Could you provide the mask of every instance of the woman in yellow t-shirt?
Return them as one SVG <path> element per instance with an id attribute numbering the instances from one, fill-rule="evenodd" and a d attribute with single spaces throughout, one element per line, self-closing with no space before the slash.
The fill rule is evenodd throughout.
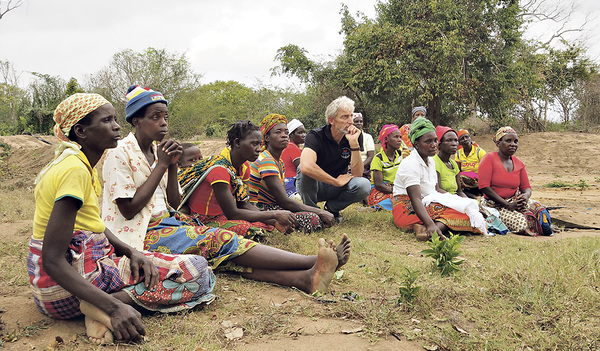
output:
<path id="1" fill-rule="evenodd" d="M 168 312 L 186 309 L 214 299 L 212 294 L 215 278 L 205 259 L 200 256 L 139 252 L 115 237 L 105 226 L 100 216 L 98 197 L 101 187 L 94 167 L 106 149 L 116 147 L 120 134 L 120 127 L 117 123 L 113 106 L 99 94 L 78 94 L 71 96 L 59 104 L 54 113 L 54 133 L 61 141 L 54 160 L 42 170 L 36 181 L 35 193 L 36 205 L 33 231 L 27 265 L 35 302 L 41 312 L 54 318 L 65 319 L 85 315 L 86 330 L 91 341 L 98 343 L 111 342 L 115 339 L 138 342 L 146 332 L 137 309 Z"/>

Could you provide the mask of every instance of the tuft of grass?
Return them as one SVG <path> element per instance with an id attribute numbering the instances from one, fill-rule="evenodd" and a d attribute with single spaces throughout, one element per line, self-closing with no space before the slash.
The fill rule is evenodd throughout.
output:
<path id="1" fill-rule="evenodd" d="M 544 187 L 551 188 L 567 188 L 572 186 L 571 184 L 563 181 L 555 180 L 543 185 Z"/>

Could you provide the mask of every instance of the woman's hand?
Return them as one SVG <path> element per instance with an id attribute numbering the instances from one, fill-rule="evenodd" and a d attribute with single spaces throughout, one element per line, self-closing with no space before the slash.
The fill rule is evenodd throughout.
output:
<path id="1" fill-rule="evenodd" d="M 439 228 L 436 226 L 434 222 L 431 223 L 427 225 L 426 226 L 426 233 L 428 238 L 430 238 L 432 237 L 434 233 L 438 232 L 439 237 L 440 235 L 440 240 L 442 237 L 440 231 L 439 233 Z"/>
<path id="2" fill-rule="evenodd" d="M 118 308 L 109 314 L 114 336 L 118 340 L 138 342 L 142 340 L 142 335 L 147 335 L 141 319 L 141 314 L 131 306 L 124 303 L 120 303 Z"/>
<path id="3" fill-rule="evenodd" d="M 284 233 L 291 233 L 293 230 L 296 223 L 296 217 L 292 212 L 284 210 L 273 211 L 275 216 L 276 224 L 276 228 L 280 231 Z"/>
<path id="4" fill-rule="evenodd" d="M 315 211 L 323 222 L 325 228 L 329 228 L 333 226 L 335 223 L 335 218 L 333 214 L 328 211 L 324 210 L 318 210 L 320 211 Z"/>
<path id="5" fill-rule="evenodd" d="M 510 211 L 515 211 L 519 209 L 519 203 L 515 201 L 507 201 L 505 205 L 503 207 Z"/>
<path id="6" fill-rule="evenodd" d="M 518 210 L 519 212 L 523 212 L 526 210 L 529 197 L 525 194 L 519 194 L 516 198 L 516 202 L 518 206 Z"/>
<path id="7" fill-rule="evenodd" d="M 130 267 L 133 279 L 135 284 L 139 283 L 140 279 L 140 272 L 144 276 L 146 288 L 153 291 L 159 282 L 160 275 L 158 270 L 154 264 L 144 255 L 140 251 L 135 250 L 130 253 Z"/>
<path id="8" fill-rule="evenodd" d="M 170 139 L 161 141 L 157 147 L 157 152 L 158 162 L 166 166 L 176 164 L 183 151 L 183 147 L 174 139 Z"/>

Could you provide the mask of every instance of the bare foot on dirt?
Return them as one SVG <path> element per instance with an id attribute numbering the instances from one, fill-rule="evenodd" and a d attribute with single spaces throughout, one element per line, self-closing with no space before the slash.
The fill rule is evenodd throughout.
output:
<path id="1" fill-rule="evenodd" d="M 93 305 L 85 301 L 80 301 L 80 308 L 85 317 L 86 331 L 87 335 L 91 342 L 98 344 L 112 343 L 114 341 L 114 337 L 112 333 L 112 325 L 109 316 L 104 312 Z"/>
<path id="2" fill-rule="evenodd" d="M 351 241 L 345 232 L 340 242 L 336 247 L 334 243 L 331 239 L 330 242 L 330 247 L 336 252 L 338 260 L 338 264 L 335 270 L 338 270 L 344 265 L 348 262 L 350 256 L 351 250 Z"/>
<path id="3" fill-rule="evenodd" d="M 417 223 L 413 225 L 413 230 L 415 234 L 416 239 L 420 241 L 425 241 L 429 240 L 429 236 L 428 236 L 426 227 L 423 225 Z"/>
<path id="4" fill-rule="evenodd" d="M 114 342 L 114 337 L 112 333 L 108 328 L 108 327 L 98 321 L 91 318 L 92 317 L 85 316 L 86 333 L 89 340 L 92 343 L 100 345 L 111 344 Z"/>
<path id="5" fill-rule="evenodd" d="M 338 263 L 337 254 L 322 237 L 318 240 L 319 248 L 316 264 L 311 268 L 312 272 L 310 288 L 308 292 L 313 293 L 318 290 L 318 291 L 325 292 L 335 272 Z"/>

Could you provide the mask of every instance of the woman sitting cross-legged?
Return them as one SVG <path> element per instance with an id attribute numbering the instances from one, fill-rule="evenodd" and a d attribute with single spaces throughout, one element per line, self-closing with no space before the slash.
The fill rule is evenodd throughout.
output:
<path id="1" fill-rule="evenodd" d="M 443 234 L 449 230 L 479 233 L 486 233 L 485 221 L 480 213 L 476 201 L 465 199 L 449 194 L 441 194 L 436 191 L 437 175 L 433 158 L 437 151 L 437 138 L 433 124 L 422 116 L 413 121 L 409 135 L 415 150 L 403 160 L 398 168 L 394 184 L 393 210 L 394 222 L 401 229 L 414 231 L 418 240 L 427 240 L 436 232 Z"/>
<path id="2" fill-rule="evenodd" d="M 392 211 L 392 207 L 393 186 L 397 169 L 404 156 L 410 153 L 409 149 L 402 140 L 401 132 L 395 124 L 384 125 L 377 138 L 381 143 L 382 148 L 375 156 L 371 164 L 371 183 L 372 185 L 370 193 L 367 199 L 369 206 L 379 209 L 384 209 L 388 211 Z"/>
<path id="3" fill-rule="evenodd" d="M 180 203 L 179 185 L 177 181 L 177 161 L 181 154 L 181 148 L 175 140 L 163 140 L 168 131 L 168 114 L 167 103 L 161 93 L 133 85 L 127 95 L 129 101 L 126 108 L 126 121 L 134 125 L 135 133 L 130 134 L 106 155 L 103 169 L 104 181 L 103 213 L 107 224 L 118 237 L 123 239 L 134 247 L 161 252 L 195 254 L 206 258 L 212 268 L 236 271 L 246 278 L 296 287 L 307 292 L 325 289 L 337 267 L 346 263 L 350 253 L 350 242 L 346 235 L 337 247 L 320 239 L 318 256 L 307 256 L 288 252 L 254 242 L 226 229 L 207 227 L 196 219 L 172 209 Z M 202 160 L 186 170 L 202 164 Z"/>
<path id="4" fill-rule="evenodd" d="M 433 157 L 435 165 L 438 181 L 437 191 L 442 192 L 447 192 L 451 194 L 455 194 L 462 197 L 467 197 L 463 191 L 459 175 L 460 170 L 454 158 L 458 145 L 458 140 L 456 132 L 452 128 L 444 126 L 436 126 L 436 134 L 438 138 L 438 153 Z"/>
<path id="5" fill-rule="evenodd" d="M 140 313 L 135 309 L 166 312 L 189 309 L 199 304 L 212 301 L 215 278 L 205 259 L 201 256 L 140 252 L 118 239 L 103 223 L 98 206 L 98 198 L 101 188 L 95 167 L 105 150 L 116 147 L 120 134 L 120 127 L 117 123 L 113 106 L 99 94 L 77 94 L 71 96 L 59 104 L 54 113 L 54 133 L 61 141 L 54 160 L 42 170 L 36 181 L 35 193 L 36 205 L 32 237 L 29 244 L 30 251 L 27 264 L 34 300 L 41 312 L 54 318 L 64 319 L 84 315 L 88 337 L 94 343 L 112 342 L 113 338 L 126 341 L 140 341 L 145 332 Z"/>
<path id="6" fill-rule="evenodd" d="M 490 152 L 482 160 L 479 166 L 479 186 L 484 195 L 482 205 L 495 208 L 500 212 L 500 219 L 511 232 L 533 236 L 542 235 L 553 235 L 549 214 L 546 208 L 538 202 L 530 199 L 532 191 L 524 164 L 514 155 L 518 148 L 518 137 L 516 131 L 510 127 L 506 126 L 499 129 L 493 139 L 498 148 L 498 152 Z"/>
<path id="7" fill-rule="evenodd" d="M 309 232 L 319 230 L 325 227 L 331 227 L 334 223 L 334 218 L 331 213 L 322 209 L 306 205 L 287 196 L 284 184 L 285 167 L 280 156 L 288 144 L 287 120 L 285 116 L 277 114 L 269 114 L 260 122 L 260 127 L 263 138 L 262 152 L 250 167 L 251 172 L 249 182 L 250 201 L 255 204 L 261 211 L 288 210 L 294 212 L 295 220 L 294 229 Z"/>

